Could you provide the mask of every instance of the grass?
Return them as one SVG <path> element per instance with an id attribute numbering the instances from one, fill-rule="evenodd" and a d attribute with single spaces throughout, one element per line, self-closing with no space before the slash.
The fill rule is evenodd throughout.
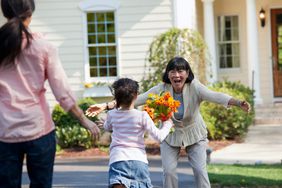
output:
<path id="1" fill-rule="evenodd" d="M 209 178 L 211 182 L 211 184 L 216 185 L 220 187 L 270 187 L 275 188 L 282 187 L 282 164 L 266 165 L 267 164 L 253 165 L 237 165 L 210 164 L 208 167 Z"/>

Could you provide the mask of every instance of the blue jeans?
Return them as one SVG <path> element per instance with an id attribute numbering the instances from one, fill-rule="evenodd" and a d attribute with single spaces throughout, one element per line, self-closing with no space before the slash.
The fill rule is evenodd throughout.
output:
<path id="1" fill-rule="evenodd" d="M 28 174 L 30 181 L 30 188 L 51 188 L 52 186 L 53 167 L 54 163 L 56 148 L 55 131 L 52 132 L 35 140 L 17 143 L 10 143 L 0 142 L 0 188 L 21 188 L 21 182 L 23 163 L 24 158 L 26 158 L 26 163 Z"/>

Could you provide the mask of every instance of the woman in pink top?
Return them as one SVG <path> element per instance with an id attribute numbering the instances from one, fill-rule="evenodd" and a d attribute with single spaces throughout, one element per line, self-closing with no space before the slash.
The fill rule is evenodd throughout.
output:
<path id="1" fill-rule="evenodd" d="M 112 141 L 110 147 L 110 158 L 109 162 L 110 166 L 109 171 L 109 187 L 118 188 L 128 188 L 132 187 L 145 188 L 152 188 L 148 166 L 148 162 L 145 150 L 144 137 L 145 131 L 147 131 L 156 139 L 160 141 L 164 140 L 169 133 L 172 123 L 171 121 L 164 121 L 161 129 L 157 129 L 147 112 L 134 109 L 134 103 L 137 97 L 139 85 L 136 81 L 126 78 L 122 78 L 113 83 L 114 96 L 116 100 L 116 108 L 108 112 L 107 119 L 104 124 L 104 129 L 112 131 Z"/>
<path id="2" fill-rule="evenodd" d="M 77 105 L 74 97 L 67 82 L 67 78 L 61 65 L 58 55 L 57 49 L 38 34 L 31 33 L 28 27 L 30 23 L 32 14 L 35 8 L 34 0 L 1 0 L 1 7 L 4 15 L 8 21 L 0 29 L 0 107 L 1 111 L 0 116 L 0 188 L 13 187 L 11 188 L 21 187 L 21 181 L 23 160 L 26 156 L 26 161 L 28 173 L 30 180 L 30 187 L 49 188 L 52 186 L 52 180 L 53 168 L 56 144 L 55 140 L 54 125 L 45 96 L 45 91 L 44 84 L 47 79 L 57 100 L 64 109 L 72 113 L 80 122 L 84 127 L 90 130 L 93 135 L 99 135 L 99 130 L 96 124 L 86 118 L 83 112 Z"/>

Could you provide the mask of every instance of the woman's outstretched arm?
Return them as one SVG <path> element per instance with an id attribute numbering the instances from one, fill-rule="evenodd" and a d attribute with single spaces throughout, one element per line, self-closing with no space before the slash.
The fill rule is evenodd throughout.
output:
<path id="1" fill-rule="evenodd" d="M 116 102 L 114 99 L 113 101 L 104 103 L 95 104 L 90 106 L 86 111 L 86 115 L 92 117 L 96 116 L 97 115 L 103 111 L 105 110 L 109 110 L 115 108 L 116 106 Z"/>

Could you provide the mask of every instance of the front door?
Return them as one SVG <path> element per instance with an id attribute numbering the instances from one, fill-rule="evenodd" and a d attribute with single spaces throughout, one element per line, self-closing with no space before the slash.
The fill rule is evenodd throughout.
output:
<path id="1" fill-rule="evenodd" d="M 282 97 L 282 9 L 272 9 L 271 12 L 271 23 L 272 43 L 272 60 L 273 74 L 274 92 L 274 97 Z"/>

